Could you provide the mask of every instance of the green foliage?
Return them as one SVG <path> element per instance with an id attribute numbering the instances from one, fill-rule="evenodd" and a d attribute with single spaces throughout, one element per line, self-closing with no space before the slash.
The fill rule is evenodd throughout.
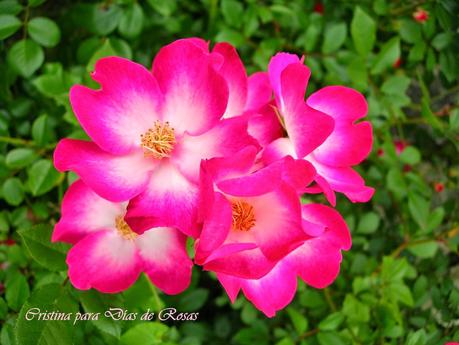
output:
<path id="1" fill-rule="evenodd" d="M 1 345 L 54 344 L 65 345 L 144 344 L 195 345 L 204 344 L 265 345 L 338 345 L 365 344 L 436 345 L 459 339 L 459 286 L 458 282 L 459 208 L 459 88 L 458 3 L 450 0 L 404 2 L 384 0 L 348 2 L 323 1 L 324 13 L 319 13 L 314 0 L 203 0 L 199 1 L 147 0 L 82 1 L 0 0 L 0 341 Z M 368 119 L 374 127 L 374 146 L 368 160 L 358 168 L 368 185 L 375 187 L 376 192 L 370 204 L 351 204 L 338 196 L 338 209 L 345 217 L 353 236 L 353 248 L 344 254 L 340 275 L 334 284 L 324 290 L 316 290 L 299 281 L 294 302 L 272 319 L 267 319 L 241 296 L 232 305 L 213 275 L 195 271 L 190 289 L 177 297 L 160 294 L 143 274 L 128 291 L 112 295 L 75 290 L 66 278 L 65 254 L 70 246 L 50 243 L 52 227 L 59 218 L 59 209 L 63 194 L 75 175 L 57 173 L 52 164 L 52 152 L 58 139 L 64 137 L 87 138 L 78 125 L 68 100 L 69 88 L 74 84 L 97 85 L 88 77 L 96 61 L 103 56 L 118 55 L 138 61 L 148 67 L 160 47 L 178 38 L 198 36 L 214 42 L 225 40 L 235 45 L 250 73 L 266 68 L 269 59 L 276 51 L 287 51 L 305 56 L 305 62 L 312 70 L 308 94 L 325 85 L 339 84 L 357 88 L 369 102 Z M 121 308 L 141 315 L 147 311 L 157 313 L 165 306 L 185 312 L 199 312 L 198 321 L 115 321 L 103 314 L 110 307 Z M 74 321 L 27 321 L 24 316 L 29 308 L 75 313 L 100 314 L 98 320 Z M 417 23 L 411 15 L 419 6 L 430 12 L 426 23 Z"/>

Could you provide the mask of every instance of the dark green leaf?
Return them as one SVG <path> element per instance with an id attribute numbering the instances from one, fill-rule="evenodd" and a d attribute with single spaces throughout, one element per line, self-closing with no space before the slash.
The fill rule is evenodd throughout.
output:
<path id="1" fill-rule="evenodd" d="M 51 161 L 46 159 L 41 159 L 32 165 L 32 166 L 28 171 L 28 179 L 27 184 L 29 189 L 34 196 L 42 195 L 52 189 L 60 178 L 61 174 L 55 170 Z"/>
<path id="2" fill-rule="evenodd" d="M 5 295 L 6 301 L 9 307 L 14 310 L 18 311 L 27 299 L 29 297 L 30 291 L 29 286 L 26 279 L 23 275 L 18 272 L 14 272 L 14 274 L 10 275 L 6 281 L 5 285 L 6 287 L 6 291 Z"/>
<path id="3" fill-rule="evenodd" d="M 380 51 L 377 55 L 373 63 L 373 66 L 371 72 L 373 74 L 379 74 L 388 68 L 391 67 L 400 56 L 400 41 L 398 37 L 394 37 L 383 45 Z"/>
<path id="4" fill-rule="evenodd" d="M 2 192 L 3 197 L 8 204 L 15 206 L 17 206 L 21 204 L 24 198 L 24 191 L 22 183 L 18 178 L 12 177 L 14 178 L 9 178 L 3 183 Z"/>
<path id="5" fill-rule="evenodd" d="M 23 239 L 24 243 L 32 258 L 40 264 L 50 270 L 55 271 L 65 270 L 67 266 L 65 262 L 66 254 L 69 248 L 68 245 L 61 243 L 52 243 L 51 241 L 52 227 L 47 225 L 40 225 L 20 231 L 19 233 Z"/>
<path id="6" fill-rule="evenodd" d="M 0 15 L 0 40 L 2 40 L 7 38 L 15 33 L 22 25 L 21 21 L 16 17 L 12 15 L 5 14 L 5 15 L 1 14 L 3 15 Z"/>
<path id="7" fill-rule="evenodd" d="M 27 27 L 30 37 L 36 42 L 43 46 L 48 47 L 54 47 L 59 43 L 61 35 L 60 30 L 56 23 L 52 20 L 48 18 L 44 17 L 35 17 L 29 22 Z"/>
<path id="8" fill-rule="evenodd" d="M 322 46 L 322 53 L 328 54 L 333 52 L 337 50 L 345 41 L 347 32 L 347 28 L 345 23 L 338 23 L 334 24 L 328 25 L 325 31 L 325 35 L 324 40 Z"/>
<path id="9" fill-rule="evenodd" d="M 161 323 L 155 322 L 151 322 L 147 323 L 142 323 L 135 326 L 131 328 L 125 333 L 121 337 L 121 344 L 126 345 L 136 345 L 140 344 L 145 345 L 162 345 L 167 338 L 167 334 L 169 330 L 167 326 Z"/>
<path id="10" fill-rule="evenodd" d="M 17 42 L 9 49 L 7 57 L 8 63 L 14 70 L 22 76 L 27 78 L 31 76 L 42 64 L 44 60 L 44 54 L 42 48 L 34 42 L 30 40 L 25 39 Z"/>
<path id="11" fill-rule="evenodd" d="M 132 38 L 136 37 L 140 34 L 142 29 L 144 16 L 142 8 L 139 4 L 135 3 L 133 5 L 128 7 L 123 13 L 120 20 L 119 25 L 119 30 L 122 36 L 128 38 Z"/>
<path id="12" fill-rule="evenodd" d="M 48 284 L 34 291 L 29 300 L 25 303 L 21 309 L 16 327 L 16 337 L 20 345 L 70 345 L 74 344 L 74 339 L 73 335 L 76 328 L 73 326 L 74 314 L 78 311 L 78 306 L 67 293 L 63 286 L 56 284 Z M 60 313 L 61 320 L 46 321 L 38 320 L 37 312 L 46 312 L 50 312 L 54 311 Z"/>
<path id="13" fill-rule="evenodd" d="M 15 169 L 22 168 L 30 164 L 37 158 L 37 154 L 31 149 L 25 148 L 17 148 L 10 151 L 6 156 L 5 162 L 7 166 L 11 169 Z"/>
<path id="14" fill-rule="evenodd" d="M 376 38 L 376 24 L 372 17 L 371 17 L 364 11 L 358 6 L 354 10 L 353 18 L 351 24 L 351 35 L 356 49 L 359 54 L 365 57 L 372 51 Z"/>

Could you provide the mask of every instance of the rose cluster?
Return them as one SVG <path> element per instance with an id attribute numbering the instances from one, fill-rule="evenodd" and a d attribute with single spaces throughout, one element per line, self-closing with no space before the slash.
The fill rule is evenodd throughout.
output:
<path id="1" fill-rule="evenodd" d="M 296 290 L 298 277 L 311 287 L 322 288 L 332 283 L 338 275 L 343 251 L 351 247 L 350 231 L 335 208 L 335 192 L 340 192 L 353 202 L 367 202 L 374 192 L 353 168 L 369 155 L 372 143 L 372 128 L 369 122 L 359 121 L 367 114 L 367 104 L 360 92 L 341 86 L 325 87 L 305 98 L 310 71 L 298 56 L 279 52 L 270 61 L 267 72 L 258 72 L 248 76 L 234 47 L 226 43 L 217 43 L 211 51 L 204 40 L 192 38 L 178 40 L 162 48 L 155 57 L 151 71 L 129 60 L 117 57 L 102 58 L 96 63 L 92 78 L 101 86 L 97 91 L 77 84 L 70 91 L 71 105 L 79 122 L 91 140 L 62 139 L 54 152 L 54 164 L 59 171 L 73 171 L 80 177 L 66 192 L 62 204 L 62 217 L 55 227 L 52 240 L 72 243 L 67 259 L 69 280 L 78 289 L 96 289 L 105 293 L 115 293 L 128 289 L 143 271 L 155 285 L 166 294 L 178 294 L 189 286 L 193 264 L 214 272 L 233 302 L 241 291 L 257 308 L 270 317 L 291 302 Z M 333 207 L 315 203 L 301 204 L 302 195 L 322 193 Z M 186 248 L 187 238 L 194 240 L 192 261 Z"/>

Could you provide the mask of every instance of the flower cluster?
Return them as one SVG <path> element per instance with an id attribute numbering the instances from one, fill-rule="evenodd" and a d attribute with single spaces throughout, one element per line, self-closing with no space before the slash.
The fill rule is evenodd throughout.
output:
<path id="1" fill-rule="evenodd" d="M 311 286 L 321 289 L 332 283 L 338 275 L 343 251 L 352 246 L 349 230 L 340 214 L 332 207 L 315 203 L 301 204 L 301 195 L 322 193 L 333 207 L 336 203 L 335 192 L 342 193 L 353 202 L 367 202 L 374 192 L 353 168 L 369 155 L 372 143 L 372 128 L 369 122 L 359 121 L 367 114 L 367 104 L 363 96 L 355 90 L 339 86 L 328 86 L 305 98 L 310 71 L 298 56 L 279 52 L 270 61 L 267 72 L 259 72 L 248 76 L 235 48 L 226 43 L 217 43 L 211 51 L 207 42 L 193 38 L 178 40 L 162 48 L 154 59 L 151 71 L 136 63 L 119 57 L 102 58 L 96 63 L 92 78 L 102 86 L 97 91 L 77 84 L 70 90 L 70 101 L 76 117 L 92 141 L 62 139 L 56 148 L 54 158 L 56 168 L 61 171 L 74 171 L 81 178 L 70 186 L 63 200 L 61 220 L 55 226 L 53 240 L 74 244 L 67 256 L 70 282 L 78 289 L 94 288 L 104 293 L 116 293 L 129 287 L 143 271 L 157 287 L 167 294 L 178 294 L 189 286 L 193 263 L 215 274 L 233 302 L 241 291 L 259 309 L 270 317 L 293 300 L 298 277 Z M 194 259 L 187 256 L 186 243 L 188 236 L 194 240 Z"/>

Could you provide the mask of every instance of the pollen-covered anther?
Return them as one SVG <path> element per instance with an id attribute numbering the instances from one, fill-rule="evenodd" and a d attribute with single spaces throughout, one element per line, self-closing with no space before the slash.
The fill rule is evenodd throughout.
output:
<path id="1" fill-rule="evenodd" d="M 256 220 L 253 206 L 246 202 L 242 200 L 239 200 L 232 202 L 232 229 L 242 231 L 248 231 L 255 226 Z"/>
<path id="2" fill-rule="evenodd" d="M 117 216 L 115 220 L 116 228 L 119 234 L 126 239 L 130 240 L 134 240 L 138 235 L 138 234 L 134 232 L 124 219 L 124 216 Z"/>
<path id="3" fill-rule="evenodd" d="M 141 135 L 141 145 L 143 149 L 145 157 L 151 156 L 157 159 L 161 159 L 169 156 L 173 150 L 176 140 L 174 130 L 175 129 L 170 126 L 169 122 L 161 123 L 160 121 L 156 121 L 153 128 L 151 128 L 145 133 Z"/>

